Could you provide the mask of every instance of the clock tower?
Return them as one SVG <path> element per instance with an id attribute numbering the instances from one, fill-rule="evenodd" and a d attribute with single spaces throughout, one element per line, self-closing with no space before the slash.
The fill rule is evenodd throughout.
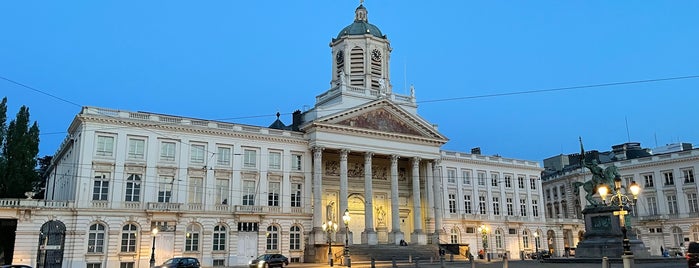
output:
<path id="1" fill-rule="evenodd" d="M 344 28 L 338 33 L 337 37 L 332 39 L 330 46 L 332 48 L 333 58 L 331 86 L 338 85 L 344 81 L 348 87 L 377 90 L 382 94 L 391 94 L 392 90 L 392 86 L 390 82 L 390 75 L 389 66 L 391 47 L 386 35 L 382 34 L 378 27 L 368 22 L 368 10 L 361 4 L 355 9 L 355 15 L 354 22 Z"/>

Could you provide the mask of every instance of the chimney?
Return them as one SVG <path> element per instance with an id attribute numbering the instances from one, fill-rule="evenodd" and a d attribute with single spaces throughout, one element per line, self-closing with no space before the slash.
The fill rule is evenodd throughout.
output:
<path id="1" fill-rule="evenodd" d="M 291 130 L 295 131 L 299 131 L 299 126 L 303 123 L 302 121 L 303 119 L 302 114 L 300 110 L 297 110 L 293 112 L 292 117 L 292 121 Z"/>
<path id="2" fill-rule="evenodd" d="M 471 149 L 471 154 L 479 155 L 481 154 L 481 150 L 480 147 L 475 147 Z"/>

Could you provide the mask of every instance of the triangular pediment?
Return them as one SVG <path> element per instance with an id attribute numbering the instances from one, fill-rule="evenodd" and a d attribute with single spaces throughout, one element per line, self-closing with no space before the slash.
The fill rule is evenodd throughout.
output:
<path id="1" fill-rule="evenodd" d="M 447 139 L 441 134 L 430 124 L 420 117 L 410 113 L 389 101 L 384 99 L 372 102 L 347 110 L 326 116 L 315 120 L 314 125 L 319 126 L 330 126 L 339 127 L 349 130 L 360 130 L 364 132 L 371 132 L 385 136 L 386 134 L 402 136 L 408 136 L 425 139 L 446 141 Z"/>

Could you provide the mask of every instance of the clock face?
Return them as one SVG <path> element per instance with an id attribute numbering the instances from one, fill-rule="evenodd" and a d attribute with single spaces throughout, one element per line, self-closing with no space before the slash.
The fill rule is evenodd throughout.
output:
<path id="1" fill-rule="evenodd" d="M 337 52 L 336 56 L 336 60 L 337 64 L 342 64 L 344 61 L 344 55 L 342 50 L 341 50 Z"/>
<path id="2" fill-rule="evenodd" d="M 372 55 L 372 60 L 376 61 L 380 61 L 381 59 L 381 53 L 378 49 L 374 49 L 372 52 L 371 57 Z"/>

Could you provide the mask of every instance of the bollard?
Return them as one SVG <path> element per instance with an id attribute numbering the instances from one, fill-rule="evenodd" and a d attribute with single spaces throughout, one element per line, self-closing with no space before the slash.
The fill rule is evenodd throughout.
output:
<path id="1" fill-rule="evenodd" d="M 396 257 L 394 256 L 392 256 L 392 266 L 393 268 L 397 267 L 396 261 Z"/>
<path id="2" fill-rule="evenodd" d="M 430 263 L 434 263 L 434 259 L 432 255 L 430 258 Z"/>
<path id="3" fill-rule="evenodd" d="M 506 254 L 504 255 L 503 256 L 503 268 L 508 268 L 508 259 Z"/>
<path id="4" fill-rule="evenodd" d="M 375 268 L 375 258 L 373 257 L 371 257 L 371 268 Z"/>
<path id="5" fill-rule="evenodd" d="M 454 254 L 452 254 L 454 253 L 450 254 L 450 262 L 453 262 L 454 260 Z"/>
<path id="6" fill-rule="evenodd" d="M 609 268 L 608 256 L 607 258 L 606 256 L 602 258 L 602 268 Z"/>
<path id="7" fill-rule="evenodd" d="M 444 260 L 445 262 L 444 256 L 440 256 L 440 267 L 443 268 L 445 267 L 445 263 Z"/>
<path id="8" fill-rule="evenodd" d="M 471 255 L 470 261 L 471 265 L 471 268 L 476 268 L 476 263 L 473 259 Z"/>
<path id="9" fill-rule="evenodd" d="M 409 256 L 408 261 L 409 263 L 412 262 L 412 257 L 410 253 Z"/>
<path id="10" fill-rule="evenodd" d="M 419 257 L 416 257 L 414 261 L 415 261 L 415 268 L 419 268 Z"/>

